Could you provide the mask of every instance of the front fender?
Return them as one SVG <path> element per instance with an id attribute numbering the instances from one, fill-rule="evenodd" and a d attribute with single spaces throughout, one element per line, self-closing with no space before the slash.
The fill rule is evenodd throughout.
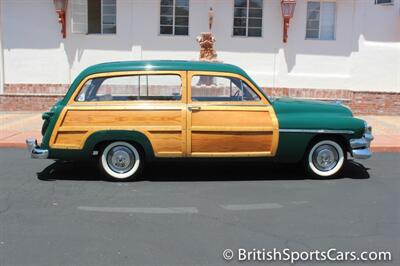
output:
<path id="1" fill-rule="evenodd" d="M 354 138 L 355 137 L 361 137 L 364 132 L 365 126 L 364 120 L 356 118 L 349 116 L 338 116 L 326 114 L 327 115 L 311 114 L 292 114 L 282 114 L 278 116 L 279 124 L 280 129 L 299 129 L 316 130 L 349 131 L 354 132 L 351 134 L 346 134 L 346 136 Z"/>
<path id="2" fill-rule="evenodd" d="M 343 116 L 331 114 L 305 113 L 301 113 L 297 114 L 293 113 L 282 114 L 278 115 L 280 133 L 278 148 L 276 158 L 277 161 L 288 162 L 296 162 L 302 159 L 307 149 L 310 142 L 316 137 L 326 134 L 339 136 L 343 138 L 347 141 L 354 138 L 361 138 L 364 132 L 365 127 L 365 123 L 363 120 L 349 116 Z"/>

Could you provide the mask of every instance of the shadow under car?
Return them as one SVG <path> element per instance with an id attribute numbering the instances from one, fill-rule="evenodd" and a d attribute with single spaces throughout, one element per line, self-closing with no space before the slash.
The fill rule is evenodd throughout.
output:
<path id="1" fill-rule="evenodd" d="M 179 181 L 183 182 L 198 181 L 245 181 L 268 180 L 298 180 L 313 179 L 305 174 L 302 165 L 298 164 L 284 164 L 268 162 L 260 160 L 252 161 L 229 161 L 211 160 L 180 160 L 172 160 L 148 163 L 140 181 L 166 182 Z M 37 174 L 38 179 L 45 181 L 64 180 L 71 180 L 94 181 L 105 180 L 95 163 L 82 162 L 78 161 L 55 161 Z M 367 169 L 361 164 L 353 160 L 349 160 L 342 174 L 338 179 L 342 178 L 361 179 L 366 179 L 370 177 Z"/>

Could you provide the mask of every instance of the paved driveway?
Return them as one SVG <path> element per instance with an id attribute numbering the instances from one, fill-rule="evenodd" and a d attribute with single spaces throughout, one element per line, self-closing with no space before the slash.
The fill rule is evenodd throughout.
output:
<path id="1" fill-rule="evenodd" d="M 82 163 L 66 163 L 29 159 L 25 150 L 13 149 L 0 149 L 0 265 L 219 265 L 234 265 L 239 264 L 236 258 L 228 262 L 223 259 L 222 251 L 229 248 L 236 252 L 237 248 L 268 250 L 289 248 L 293 251 L 336 249 L 354 251 L 392 251 L 393 261 L 374 265 L 399 265 L 400 232 L 399 228 L 400 154 L 376 154 L 362 165 L 351 163 L 342 179 L 324 181 L 305 179 L 295 166 L 232 162 L 226 163 L 171 163 L 150 165 L 145 180 L 133 183 L 113 183 L 101 181 L 96 170 Z"/>

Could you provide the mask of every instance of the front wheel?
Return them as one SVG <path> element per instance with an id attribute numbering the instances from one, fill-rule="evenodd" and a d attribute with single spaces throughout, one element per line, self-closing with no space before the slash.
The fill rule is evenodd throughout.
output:
<path id="1" fill-rule="evenodd" d="M 142 150 L 127 142 L 121 141 L 117 141 L 109 144 L 104 148 L 99 159 L 99 164 L 100 168 L 107 178 L 112 181 L 131 181 L 135 179 L 139 176 L 144 164 L 143 156 L 141 151 Z"/>
<path id="2" fill-rule="evenodd" d="M 333 178 L 339 176 L 343 169 L 346 161 L 346 153 L 340 143 L 332 139 L 327 140 L 320 140 L 314 143 L 311 146 L 307 153 L 305 157 L 305 167 L 308 173 L 314 177 L 321 178 Z"/>

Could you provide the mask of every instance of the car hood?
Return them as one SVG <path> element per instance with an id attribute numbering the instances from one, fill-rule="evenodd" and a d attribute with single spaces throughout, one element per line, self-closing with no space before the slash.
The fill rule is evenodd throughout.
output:
<path id="1" fill-rule="evenodd" d="M 277 98 L 272 101 L 272 104 L 277 115 L 284 114 L 292 113 L 299 114 L 313 114 L 317 116 L 319 115 L 338 116 L 348 116 L 352 117 L 353 115 L 349 108 L 337 102 L 326 102 L 322 101 L 310 100 L 297 99 L 286 97 Z"/>

